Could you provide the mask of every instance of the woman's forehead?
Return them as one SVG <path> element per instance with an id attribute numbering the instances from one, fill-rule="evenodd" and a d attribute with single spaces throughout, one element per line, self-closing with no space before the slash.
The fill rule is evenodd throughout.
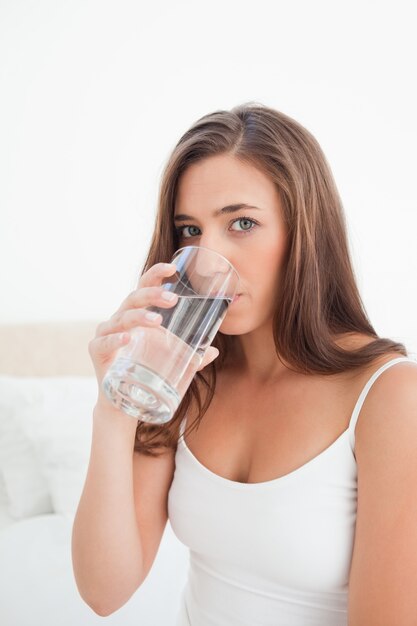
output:
<path id="1" fill-rule="evenodd" d="M 219 155 L 214 157 L 210 157 L 191 165 L 184 171 L 179 180 L 175 204 L 176 213 L 195 215 L 192 210 L 206 205 L 210 213 L 215 210 L 220 211 L 229 205 L 244 204 L 266 210 L 273 204 L 279 201 L 279 195 L 275 184 L 268 176 L 252 165 L 230 156 Z"/>

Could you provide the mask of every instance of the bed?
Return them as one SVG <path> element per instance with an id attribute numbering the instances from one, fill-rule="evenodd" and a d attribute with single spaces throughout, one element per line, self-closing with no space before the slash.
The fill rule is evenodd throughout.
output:
<path id="1" fill-rule="evenodd" d="M 122 608 L 106 618 L 98 616 L 80 597 L 73 577 L 70 546 L 72 523 L 86 475 L 91 439 L 91 416 L 97 393 L 97 383 L 88 353 L 88 342 L 94 335 L 98 321 L 69 321 L 65 322 L 44 322 L 0 325 L 0 625 L 7 626 L 85 626 L 106 622 L 111 625 L 168 626 L 175 623 L 181 590 L 185 584 L 188 564 L 188 551 L 176 538 L 168 522 L 154 565 L 145 582 Z"/>

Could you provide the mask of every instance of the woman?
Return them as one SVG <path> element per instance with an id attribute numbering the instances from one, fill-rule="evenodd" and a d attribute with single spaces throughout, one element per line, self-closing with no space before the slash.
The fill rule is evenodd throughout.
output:
<path id="1" fill-rule="evenodd" d="M 145 580 L 155 558 L 168 517 L 178 538 L 191 548 L 189 578 L 182 597 L 177 626 L 290 625 L 409 626 L 417 622 L 417 606 L 413 594 L 417 584 L 417 497 L 415 492 L 417 423 L 417 367 L 403 345 L 378 336 L 366 315 L 357 288 L 350 258 L 342 205 L 328 164 L 317 142 L 306 129 L 286 115 L 257 103 L 203 116 L 183 135 L 170 157 L 162 179 L 158 213 L 151 246 L 139 284 L 109 320 L 100 324 L 89 346 L 99 385 L 117 350 L 130 339 L 122 333 L 140 324 L 159 325 L 162 316 L 146 321 L 144 306 L 172 306 L 176 303 L 162 300 L 162 281 L 175 270 L 167 262 L 177 248 L 192 244 L 208 247 L 226 256 L 241 275 L 241 295 L 230 307 L 210 350 L 171 422 L 161 427 L 133 422 L 108 403 L 100 390 L 93 418 L 93 438 L 90 465 L 73 528 L 73 559 L 75 576 L 82 597 L 101 616 L 117 610 Z"/>

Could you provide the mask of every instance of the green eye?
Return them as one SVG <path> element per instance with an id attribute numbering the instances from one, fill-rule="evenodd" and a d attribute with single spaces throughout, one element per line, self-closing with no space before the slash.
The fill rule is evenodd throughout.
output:
<path id="1" fill-rule="evenodd" d="M 253 220 L 252 220 L 248 218 L 240 218 L 236 221 L 239 222 L 254 223 Z M 243 228 L 243 231 L 251 230 L 251 228 Z"/>
<path id="2" fill-rule="evenodd" d="M 177 231 L 180 236 L 185 236 L 183 237 L 187 238 L 183 233 L 184 229 L 188 228 L 191 229 L 197 229 L 198 231 L 198 228 L 192 225 L 186 225 L 178 229 L 177 230 Z M 197 235 L 190 234 L 190 237 L 195 236 Z"/>
<path id="3" fill-rule="evenodd" d="M 236 218 L 230 222 L 229 226 L 230 226 L 237 222 L 248 222 L 252 225 L 251 228 L 244 228 L 240 230 L 232 229 L 234 233 L 235 232 L 246 233 L 250 233 L 259 223 L 252 219 L 244 216 Z M 195 229 L 200 230 L 196 226 L 189 224 L 176 228 L 176 232 L 178 237 L 189 238 L 199 235 L 190 233 L 187 237 L 184 233 L 184 229 Z"/>

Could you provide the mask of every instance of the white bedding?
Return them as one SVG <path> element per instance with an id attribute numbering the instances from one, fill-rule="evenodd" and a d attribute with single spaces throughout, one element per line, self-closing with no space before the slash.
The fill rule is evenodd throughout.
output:
<path id="1" fill-rule="evenodd" d="M 92 409 L 96 400 L 97 384 L 95 377 L 68 376 L 48 377 L 0 376 L 0 626 L 85 626 L 104 623 L 123 626 L 174 626 L 181 592 L 185 584 L 188 564 L 188 550 L 177 540 L 168 522 L 153 568 L 143 585 L 119 611 L 105 618 L 98 616 L 80 597 L 73 575 L 71 559 L 71 536 L 72 524 L 87 471 L 91 441 Z"/>
<path id="2" fill-rule="evenodd" d="M 97 615 L 80 598 L 72 573 L 70 546 L 71 520 L 56 514 L 37 516 L 17 522 L 0 532 L 0 588 L 1 592 L 0 619 L 1 626 L 83 626 L 106 623 L 112 626 L 169 626 L 175 624 L 175 616 L 179 609 L 179 597 L 185 583 L 186 561 L 187 557 L 168 524 L 154 565 L 146 581 L 125 605 L 115 613 L 105 618 Z"/>

